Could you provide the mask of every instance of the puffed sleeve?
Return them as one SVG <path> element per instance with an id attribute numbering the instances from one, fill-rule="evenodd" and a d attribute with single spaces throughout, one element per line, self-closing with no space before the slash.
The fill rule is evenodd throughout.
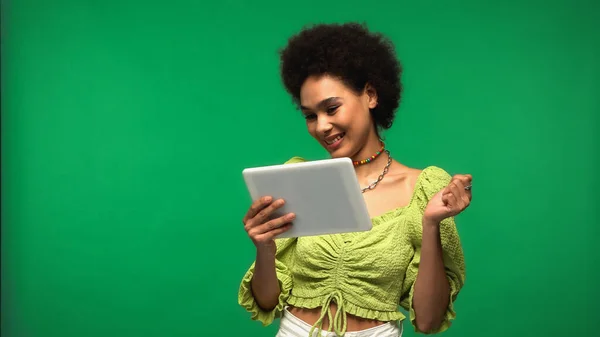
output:
<path id="1" fill-rule="evenodd" d="M 454 218 L 450 217 L 442 221 L 440 225 L 440 233 L 443 252 L 443 260 L 450 288 L 449 304 L 442 322 L 438 329 L 428 333 L 438 333 L 447 330 L 456 316 L 454 309 L 454 303 L 465 281 L 465 265 L 463 251 Z M 413 307 L 413 299 L 414 287 L 420 261 L 422 230 L 422 222 L 416 221 L 411 229 L 412 239 L 415 250 L 412 260 L 407 269 L 402 291 L 401 306 L 408 311 L 410 321 L 416 332 L 420 332 L 416 326 L 416 316 Z M 419 182 L 416 187 L 415 195 L 421 217 L 430 198 L 450 183 L 451 177 L 447 172 L 440 168 L 432 166 L 425 169 Z"/>
<path id="2" fill-rule="evenodd" d="M 254 261 L 242 279 L 239 289 L 238 296 L 238 303 L 245 309 L 252 314 L 251 319 L 261 321 L 264 326 L 270 325 L 275 318 L 279 318 L 290 294 L 293 286 L 293 280 L 290 268 L 293 261 L 293 255 L 295 248 L 296 238 L 283 238 L 281 239 L 276 239 L 277 250 L 275 263 L 276 273 L 279 284 L 281 290 L 276 307 L 269 311 L 263 310 L 256 301 L 253 295 L 251 287 L 251 282 L 254 272 L 255 263 Z"/>
<path id="3" fill-rule="evenodd" d="M 253 262 L 243 277 L 238 292 L 238 303 L 246 310 L 251 313 L 251 319 L 260 321 L 265 326 L 270 325 L 275 319 L 280 317 L 293 287 L 293 280 L 291 270 L 297 238 L 282 238 L 280 239 L 275 239 L 277 249 L 275 263 L 276 273 L 279 284 L 281 290 L 276 307 L 268 311 L 262 309 L 256 301 L 252 293 L 251 282 L 254 274 L 255 262 Z M 299 163 L 305 161 L 302 157 L 291 157 L 285 164 Z"/>

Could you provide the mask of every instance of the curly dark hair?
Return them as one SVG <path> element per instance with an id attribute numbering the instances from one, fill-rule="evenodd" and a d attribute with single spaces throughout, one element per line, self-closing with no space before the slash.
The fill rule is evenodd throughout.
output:
<path id="1" fill-rule="evenodd" d="M 402 88 L 400 80 L 402 69 L 401 65 L 396 56 L 394 47 L 391 41 L 380 33 L 370 32 L 365 24 L 351 23 L 343 24 L 319 24 L 306 27 L 295 35 L 289 38 L 287 46 L 280 50 L 280 67 L 281 77 L 286 90 L 292 97 L 295 103 L 299 104 L 301 87 L 306 79 L 311 76 L 329 75 L 340 79 L 349 87 L 357 93 L 362 93 L 367 83 L 374 87 L 378 96 L 378 106 L 370 111 L 377 127 L 383 129 L 389 129 L 392 125 L 395 116 L 395 112 L 399 105 Z"/>

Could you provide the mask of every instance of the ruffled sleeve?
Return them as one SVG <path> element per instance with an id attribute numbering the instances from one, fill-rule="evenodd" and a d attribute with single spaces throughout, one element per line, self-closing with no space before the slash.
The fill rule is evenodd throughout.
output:
<path id="1" fill-rule="evenodd" d="M 454 309 L 454 303 L 465 281 L 465 267 L 463 251 L 454 218 L 447 218 L 440 223 L 440 233 L 443 252 L 443 259 L 450 288 L 449 304 L 442 322 L 438 329 L 428 333 L 438 333 L 447 330 L 456 316 Z M 414 286 L 419 266 L 421 250 L 422 222 L 415 222 L 412 231 L 415 250 L 412 260 L 407 269 L 402 291 L 401 306 L 408 311 L 410 321 L 416 332 L 420 332 L 416 325 L 416 316 L 413 306 L 413 300 Z M 432 166 L 425 169 L 417 183 L 415 195 L 418 206 L 419 216 L 422 216 L 424 209 L 431 197 L 449 184 L 451 177 L 447 172 L 440 168 Z"/>
<path id="2" fill-rule="evenodd" d="M 291 272 L 291 265 L 293 262 L 293 256 L 295 248 L 296 238 L 282 238 L 275 240 L 277 247 L 275 265 L 277 277 L 281 291 L 279 296 L 277 305 L 273 309 L 268 311 L 261 308 L 256 301 L 253 295 L 251 285 L 251 281 L 254 275 L 255 262 L 253 262 L 243 277 L 238 292 L 238 303 L 247 311 L 251 313 L 251 319 L 260 321 L 265 326 L 270 325 L 275 319 L 280 317 L 290 295 L 293 285 L 293 280 Z M 285 164 L 304 162 L 305 160 L 300 157 L 291 157 Z"/>
<path id="3" fill-rule="evenodd" d="M 265 326 L 269 325 L 273 322 L 275 318 L 279 318 L 290 294 L 293 286 L 293 280 L 290 269 L 296 240 L 295 238 L 283 238 L 281 239 L 276 239 L 277 250 L 275 263 L 276 273 L 281 291 L 278 300 L 276 307 L 268 311 L 261 308 L 256 301 L 252 292 L 251 283 L 254 273 L 255 262 L 254 261 L 242 279 L 239 289 L 238 296 L 238 303 L 247 311 L 251 313 L 251 319 L 260 321 Z"/>

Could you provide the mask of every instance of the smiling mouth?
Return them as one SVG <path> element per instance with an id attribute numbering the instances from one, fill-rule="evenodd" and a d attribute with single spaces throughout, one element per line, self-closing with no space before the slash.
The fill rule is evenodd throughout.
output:
<path id="1" fill-rule="evenodd" d="M 342 139 L 345 135 L 345 133 L 343 133 L 339 135 L 335 138 L 331 140 L 325 140 L 325 142 L 327 145 L 331 145 Z"/>

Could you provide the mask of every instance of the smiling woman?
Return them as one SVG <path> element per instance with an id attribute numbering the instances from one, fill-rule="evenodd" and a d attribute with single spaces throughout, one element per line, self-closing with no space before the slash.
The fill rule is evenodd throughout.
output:
<path id="1" fill-rule="evenodd" d="M 409 311 L 410 321 L 417 331 L 431 333 L 446 330 L 455 316 L 453 304 L 465 280 L 465 268 L 461 244 L 453 218 L 469 206 L 471 199 L 471 175 L 459 175 L 452 177 L 443 169 L 433 166 L 420 169 L 409 167 L 394 159 L 379 135 L 392 125 L 402 89 L 400 82 L 401 67 L 396 57 L 392 43 L 382 35 L 371 32 L 363 25 L 350 24 L 323 24 L 309 27 L 292 37 L 281 53 L 281 74 L 284 85 L 305 116 L 308 133 L 327 150 L 332 158 L 348 157 L 352 159 L 373 224 L 373 229 L 367 232 L 273 240 L 275 236 L 293 226 L 294 213 L 270 220 L 269 215 L 286 202 L 267 196 L 252 204 L 243 220 L 248 235 L 257 248 L 256 260 L 243 278 L 239 291 L 239 303 L 265 325 L 271 324 L 277 316 L 281 318 L 278 336 L 311 336 L 315 329 L 332 331 L 330 336 L 401 336 L 401 322 L 406 318 L 398 309 L 399 305 Z M 295 157 L 288 162 L 303 161 Z"/>
<path id="2" fill-rule="evenodd" d="M 314 75 L 306 79 L 301 91 L 301 100 L 303 104 L 301 108 L 305 116 L 309 133 L 318 141 L 335 157 L 352 157 L 362 158 L 368 155 L 367 153 L 361 155 L 353 152 L 362 150 L 361 144 L 367 144 L 370 137 L 378 138 L 375 127 L 370 116 L 370 112 L 377 104 L 374 91 L 370 96 L 367 92 L 357 95 L 339 80 L 329 75 L 316 76 Z M 336 129 L 332 128 L 335 123 Z"/>

